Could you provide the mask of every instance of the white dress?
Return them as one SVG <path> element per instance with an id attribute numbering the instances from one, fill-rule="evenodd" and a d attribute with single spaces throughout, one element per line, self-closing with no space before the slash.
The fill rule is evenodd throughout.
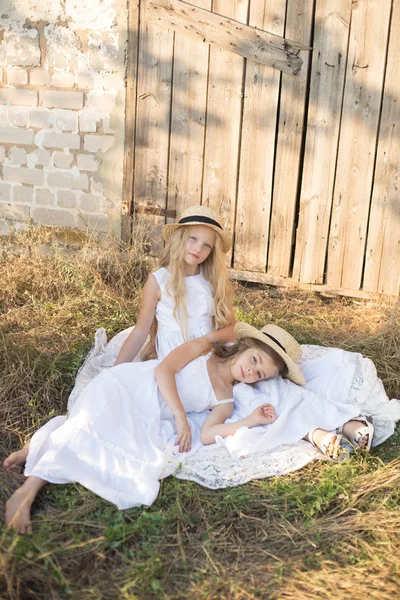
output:
<path id="1" fill-rule="evenodd" d="M 166 475 L 168 448 L 174 433 L 174 417 L 162 398 L 157 386 L 154 372 L 159 360 L 135 363 L 125 363 L 104 371 L 95 378 L 80 394 L 68 417 L 55 417 L 36 432 L 31 441 L 25 471 L 26 476 L 32 475 L 53 483 L 78 482 L 121 509 L 142 505 L 151 505 L 159 491 L 159 479 Z M 178 392 L 186 412 L 202 412 L 221 403 L 233 402 L 232 398 L 217 402 L 208 374 L 207 365 L 208 357 L 201 357 L 190 363 L 176 375 Z"/>
<path id="2" fill-rule="evenodd" d="M 168 293 L 166 287 L 171 275 L 165 268 L 161 268 L 153 273 L 158 283 L 161 293 L 161 299 L 157 304 L 155 314 L 158 324 L 158 331 L 156 339 L 157 359 L 162 360 L 173 350 L 186 341 L 196 339 L 210 332 L 213 327 L 213 298 L 210 284 L 204 275 L 202 269 L 198 275 L 184 277 L 187 294 L 187 318 L 188 328 L 186 340 L 180 325 L 174 316 L 174 300 Z"/>
<path id="3" fill-rule="evenodd" d="M 186 341 L 179 323 L 174 316 L 174 301 L 165 289 L 171 274 L 163 267 L 152 273 L 156 279 L 162 296 L 157 304 L 155 313 L 158 324 L 158 330 L 156 340 L 156 344 L 158 359 L 161 360 L 184 342 L 199 338 L 213 330 L 213 311 L 214 305 L 211 286 L 201 270 L 199 275 L 184 277 L 187 294 L 187 304 L 188 328 Z M 77 376 L 75 384 L 68 401 L 68 411 L 70 411 L 83 387 L 89 383 L 96 375 L 113 365 L 122 346 L 134 327 L 119 332 L 107 345 L 105 330 L 101 328 L 96 332 L 95 345 L 82 366 Z M 139 354 L 134 361 L 140 362 Z"/>

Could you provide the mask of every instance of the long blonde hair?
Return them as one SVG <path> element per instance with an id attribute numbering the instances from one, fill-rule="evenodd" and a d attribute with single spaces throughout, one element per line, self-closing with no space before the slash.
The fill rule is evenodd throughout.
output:
<path id="1" fill-rule="evenodd" d="M 159 267 L 167 268 L 171 275 L 166 287 L 167 292 L 174 300 L 174 317 L 180 325 L 185 339 L 187 335 L 187 295 L 184 277 L 185 264 L 183 259 L 192 226 L 181 226 L 176 230 L 166 244 L 159 258 Z M 209 281 L 214 300 L 213 311 L 213 325 L 216 330 L 225 326 L 230 322 L 232 301 L 232 287 L 228 279 L 225 259 L 225 255 L 222 250 L 222 241 L 217 232 L 214 246 L 208 257 L 201 265 L 205 278 Z M 156 317 L 154 317 L 149 334 L 150 338 L 141 353 L 141 360 L 148 360 L 157 357 L 155 342 L 158 327 Z"/>

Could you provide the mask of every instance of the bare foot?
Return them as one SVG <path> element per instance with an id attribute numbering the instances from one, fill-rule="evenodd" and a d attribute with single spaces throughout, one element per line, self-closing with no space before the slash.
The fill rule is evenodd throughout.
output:
<path id="1" fill-rule="evenodd" d="M 16 490 L 6 503 L 5 520 L 7 525 L 18 533 L 21 534 L 28 534 L 32 533 L 32 527 L 30 517 L 30 510 L 34 496 L 28 491 L 24 490 L 24 486 L 22 486 Z"/>
<path id="2" fill-rule="evenodd" d="M 11 453 L 5 460 L 3 464 L 5 469 L 9 473 L 21 473 L 26 461 L 28 455 L 29 447 L 27 444 L 25 447 L 18 451 Z"/>

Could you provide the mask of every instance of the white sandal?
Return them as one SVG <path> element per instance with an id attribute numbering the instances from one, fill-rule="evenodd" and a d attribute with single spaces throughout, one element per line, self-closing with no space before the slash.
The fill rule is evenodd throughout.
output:
<path id="1" fill-rule="evenodd" d="M 367 416 L 359 416 L 349 420 L 352 421 L 358 421 L 364 424 L 364 426 L 359 428 L 353 435 L 347 435 L 343 432 L 343 428 L 346 424 L 343 425 L 340 429 L 340 433 L 343 433 L 344 437 L 348 440 L 355 450 L 363 451 L 368 452 L 371 448 L 373 439 L 374 431 L 374 426 L 371 417 Z M 366 444 L 362 445 L 363 439 L 368 436 Z"/>
<path id="2" fill-rule="evenodd" d="M 316 447 L 329 459 L 333 462 L 341 462 L 348 459 L 354 450 L 353 445 L 341 434 L 335 431 L 327 433 L 322 440 L 321 447 L 316 444 L 313 437 L 315 431 L 320 428 L 314 428 L 308 435 L 310 442 Z M 332 448 L 332 439 L 335 438 L 334 444 Z"/>

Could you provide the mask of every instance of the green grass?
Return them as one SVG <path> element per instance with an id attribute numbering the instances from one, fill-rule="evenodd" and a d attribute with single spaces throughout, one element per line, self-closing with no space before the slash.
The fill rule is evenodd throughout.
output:
<path id="1" fill-rule="evenodd" d="M 387 442 L 367 456 L 356 456 L 341 465 L 317 461 L 297 472 L 215 492 L 191 482 L 169 478 L 162 481 L 160 494 L 153 506 L 120 511 L 79 485 L 47 486 L 40 494 L 33 511 L 34 534 L 25 537 L 17 536 L 3 526 L 0 531 L 0 598 L 21 599 L 185 599 L 207 600 L 335 598 L 391 600 L 399 595 L 400 581 L 399 525 L 400 477 L 400 429 Z M 110 336 L 135 322 L 141 287 L 148 269 L 138 247 L 120 253 L 108 245 L 90 245 L 77 252 L 66 252 L 62 244 L 51 239 L 54 252 L 46 258 L 34 253 L 37 240 L 32 239 L 30 256 L 3 253 L 0 270 L 4 290 L 0 297 L 0 401 L 1 459 L 20 445 L 51 416 L 63 413 L 78 369 L 92 343 L 94 331 L 103 325 Z M 267 289 L 236 286 L 236 317 L 260 326 L 271 320 L 288 328 L 301 342 L 330 344 L 365 353 L 373 359 L 391 397 L 400 397 L 399 355 L 399 328 L 397 307 L 383 301 L 371 304 L 279 291 L 279 297 L 270 297 Z M 10 475 L 0 473 L 1 505 L 24 478 Z"/>

